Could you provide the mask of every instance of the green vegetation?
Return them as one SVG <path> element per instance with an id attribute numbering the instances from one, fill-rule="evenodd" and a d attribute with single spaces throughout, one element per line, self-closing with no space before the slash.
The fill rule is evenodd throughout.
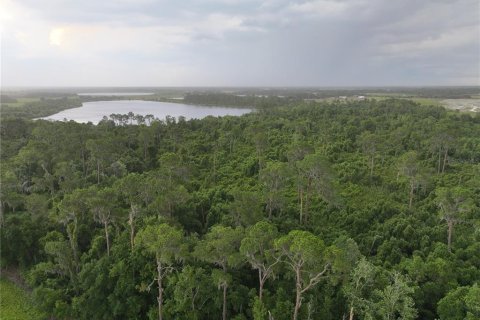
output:
<path id="1" fill-rule="evenodd" d="M 125 122 L 105 119 L 97 125 L 68 122 L 33 121 L 22 118 L 5 118 L 1 123 L 1 266 L 22 268 L 40 310 L 57 319 L 343 319 L 475 319 L 479 318 L 480 238 L 480 114 L 463 114 L 402 99 L 369 100 L 363 101 L 304 102 L 294 101 L 281 107 L 266 107 L 249 115 L 186 121 L 182 118 L 136 122 L 134 113 L 123 116 Z"/>
<path id="2" fill-rule="evenodd" d="M 0 319 L 5 320 L 41 320 L 46 318 L 34 305 L 33 302 L 26 292 L 9 281 L 2 278 L 0 278 Z"/>
<path id="3" fill-rule="evenodd" d="M 81 106 L 81 101 L 75 97 L 48 98 L 40 97 L 28 97 L 14 98 L 2 96 L 1 113 L 2 120 L 9 118 L 20 118 L 33 119 L 47 116 L 61 111 L 67 109 Z"/>

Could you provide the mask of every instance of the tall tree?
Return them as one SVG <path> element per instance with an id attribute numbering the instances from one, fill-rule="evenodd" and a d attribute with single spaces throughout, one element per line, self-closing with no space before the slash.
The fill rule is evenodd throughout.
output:
<path id="1" fill-rule="evenodd" d="M 76 189 L 73 193 L 65 195 L 65 196 L 58 206 L 58 213 L 57 220 L 65 227 L 75 264 L 76 271 L 79 271 L 78 233 L 79 218 L 87 211 L 87 195 L 85 190 L 81 189 Z"/>
<path id="2" fill-rule="evenodd" d="M 268 162 L 265 168 L 261 169 L 259 174 L 260 180 L 263 186 L 263 192 L 264 200 L 266 203 L 266 209 L 268 213 L 268 218 L 271 219 L 272 215 L 275 210 L 281 210 L 284 206 L 285 199 L 282 195 L 282 191 L 286 184 L 288 176 L 286 165 L 282 163 Z"/>
<path id="3" fill-rule="evenodd" d="M 234 196 L 234 200 L 229 207 L 231 215 L 233 219 L 233 223 L 237 226 L 241 226 L 245 227 L 253 224 L 262 219 L 263 213 L 260 198 L 257 193 L 246 191 L 234 190 L 233 194 Z"/>
<path id="4" fill-rule="evenodd" d="M 157 266 L 157 275 L 156 279 L 158 287 L 158 295 L 157 299 L 158 305 L 158 319 L 163 320 L 163 314 L 162 310 L 163 304 L 163 281 L 167 274 L 173 271 L 173 266 L 176 261 L 184 259 L 186 251 L 185 247 L 185 243 L 182 231 L 167 224 L 163 223 L 158 225 L 150 225 L 139 231 L 136 237 L 136 245 L 144 249 L 149 253 L 154 255 Z"/>
<path id="5" fill-rule="evenodd" d="M 333 247 L 327 247 L 321 239 L 307 231 L 293 230 L 288 234 L 276 240 L 274 245 L 284 262 L 295 275 L 295 280 L 296 296 L 293 316 L 293 320 L 299 319 L 299 313 L 302 303 L 304 294 L 323 280 L 331 268 L 334 258 L 336 249 Z"/>
<path id="6" fill-rule="evenodd" d="M 429 176 L 428 170 L 423 166 L 421 164 L 415 151 L 411 151 L 404 154 L 400 159 L 398 165 L 398 176 L 406 179 L 408 183 L 409 187 L 409 208 L 411 208 L 413 204 L 415 193 L 419 188 L 426 185 L 428 180 Z"/>
<path id="7" fill-rule="evenodd" d="M 377 151 L 379 147 L 379 143 L 377 135 L 374 134 L 368 131 L 365 131 L 358 137 L 357 142 L 361 149 L 363 153 L 367 155 L 369 159 L 370 175 L 371 176 L 373 176 L 375 164 L 375 159 Z"/>
<path id="8" fill-rule="evenodd" d="M 325 157 L 319 154 L 312 154 L 310 155 L 306 155 L 304 159 L 298 163 L 299 174 L 297 183 L 300 207 L 300 223 L 303 223 L 305 217 L 308 213 L 309 201 L 313 195 L 318 195 L 323 200 L 330 203 L 336 203 L 333 181 L 333 172 L 329 163 L 325 158 Z"/>
<path id="9" fill-rule="evenodd" d="M 222 319 L 227 320 L 227 290 L 229 285 L 230 279 L 228 272 L 229 268 L 233 268 L 239 265 L 242 260 L 239 249 L 243 235 L 242 229 L 238 228 L 234 228 L 217 225 L 211 228 L 210 232 L 205 235 L 205 238 L 198 243 L 195 249 L 195 256 L 201 260 L 212 263 L 220 268 L 221 270 L 214 273 L 214 278 L 216 279 L 219 289 L 223 289 L 223 300 Z"/>
<path id="10" fill-rule="evenodd" d="M 391 283 L 382 290 L 376 290 L 375 293 L 378 299 L 374 306 L 374 310 L 376 310 L 376 319 L 389 320 L 399 319 L 408 320 L 412 320 L 416 318 L 417 312 L 414 306 L 414 301 L 411 296 L 415 290 L 408 284 L 408 279 L 397 272 L 393 272 Z"/>
<path id="11" fill-rule="evenodd" d="M 109 227 L 115 220 L 117 216 L 115 210 L 116 203 L 115 198 L 116 195 L 112 188 L 107 188 L 99 190 L 97 188 L 93 188 L 89 190 L 90 196 L 87 202 L 90 209 L 93 214 L 94 220 L 102 225 L 104 229 L 106 241 L 107 255 L 110 256 L 110 246 Z"/>
<path id="12" fill-rule="evenodd" d="M 260 302 L 262 301 L 264 284 L 267 280 L 273 276 L 274 268 L 281 260 L 274 253 L 274 242 L 278 235 L 277 228 L 272 224 L 265 221 L 261 221 L 247 229 L 245 238 L 241 242 L 240 252 L 246 257 L 252 268 L 258 271 L 259 289 L 258 293 Z"/>
<path id="13" fill-rule="evenodd" d="M 130 174 L 121 179 L 116 182 L 115 186 L 119 192 L 130 206 L 128 217 L 128 224 L 130 228 L 130 240 L 132 252 L 134 247 L 135 231 L 135 225 L 136 219 L 139 215 L 141 210 L 141 205 L 143 198 L 143 192 L 145 189 L 145 177 L 139 174 L 134 173 L 130 173 Z"/>
<path id="14" fill-rule="evenodd" d="M 375 267 L 364 258 L 360 259 L 355 267 L 351 272 L 349 282 L 344 286 L 344 291 L 349 303 L 350 310 L 349 311 L 349 320 L 353 320 L 355 312 L 359 313 L 359 312 L 363 313 L 372 307 L 368 299 L 374 283 L 376 272 Z"/>
<path id="15" fill-rule="evenodd" d="M 448 250 L 451 251 L 453 230 L 455 224 L 466 222 L 466 213 L 472 211 L 475 206 L 471 192 L 465 188 L 456 186 L 458 187 L 447 188 L 443 187 L 436 190 L 436 196 L 435 201 L 440 209 L 439 213 L 441 220 L 444 220 L 447 224 L 447 238 Z"/>

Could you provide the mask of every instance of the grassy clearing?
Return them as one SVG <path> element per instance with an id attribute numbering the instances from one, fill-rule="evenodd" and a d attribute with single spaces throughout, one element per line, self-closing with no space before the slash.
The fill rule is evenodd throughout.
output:
<path id="1" fill-rule="evenodd" d="M 14 98 L 18 101 L 14 102 L 7 102 L 1 104 L 7 105 L 13 107 L 19 107 L 24 105 L 28 103 L 35 102 L 41 100 L 38 98 Z"/>
<path id="2" fill-rule="evenodd" d="M 438 99 L 428 98 L 411 98 L 409 99 L 415 102 L 420 104 L 421 105 L 431 105 L 440 106 L 441 104 L 439 100 Z"/>
<path id="3" fill-rule="evenodd" d="M 0 281 L 0 320 L 39 320 L 48 318 L 44 314 L 35 308 L 28 294 L 23 290 L 8 280 L 1 278 Z"/>
<path id="4" fill-rule="evenodd" d="M 367 95 L 369 99 L 370 98 L 380 101 L 392 98 L 399 99 L 410 100 L 420 104 L 421 105 L 431 105 L 440 106 L 441 104 L 439 100 L 438 99 L 430 98 L 411 97 L 407 97 L 400 95 L 390 94 L 392 95 L 384 95 L 386 94 L 381 95 L 377 95 L 369 94 L 371 95 Z"/>

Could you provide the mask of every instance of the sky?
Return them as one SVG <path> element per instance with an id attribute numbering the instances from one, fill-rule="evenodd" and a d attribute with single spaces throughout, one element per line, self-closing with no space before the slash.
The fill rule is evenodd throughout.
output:
<path id="1" fill-rule="evenodd" d="M 19 86 L 256 86 L 270 87 L 277 86 L 373 86 L 480 85 L 480 2 L 476 0 L 235 0 L 107 0 L 0 0 L 1 66 L 1 83 L 2 87 Z"/>

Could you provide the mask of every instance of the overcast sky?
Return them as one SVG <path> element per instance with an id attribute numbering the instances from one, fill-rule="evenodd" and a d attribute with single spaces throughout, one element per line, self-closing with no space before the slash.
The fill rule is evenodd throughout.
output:
<path id="1" fill-rule="evenodd" d="M 1 56 L 2 86 L 351 86 L 480 85 L 480 9 L 478 0 L 314 0 L 310 1 L 280 0 L 185 0 L 179 1 L 151 0 L 0 0 L 0 23 L 2 39 Z"/>

